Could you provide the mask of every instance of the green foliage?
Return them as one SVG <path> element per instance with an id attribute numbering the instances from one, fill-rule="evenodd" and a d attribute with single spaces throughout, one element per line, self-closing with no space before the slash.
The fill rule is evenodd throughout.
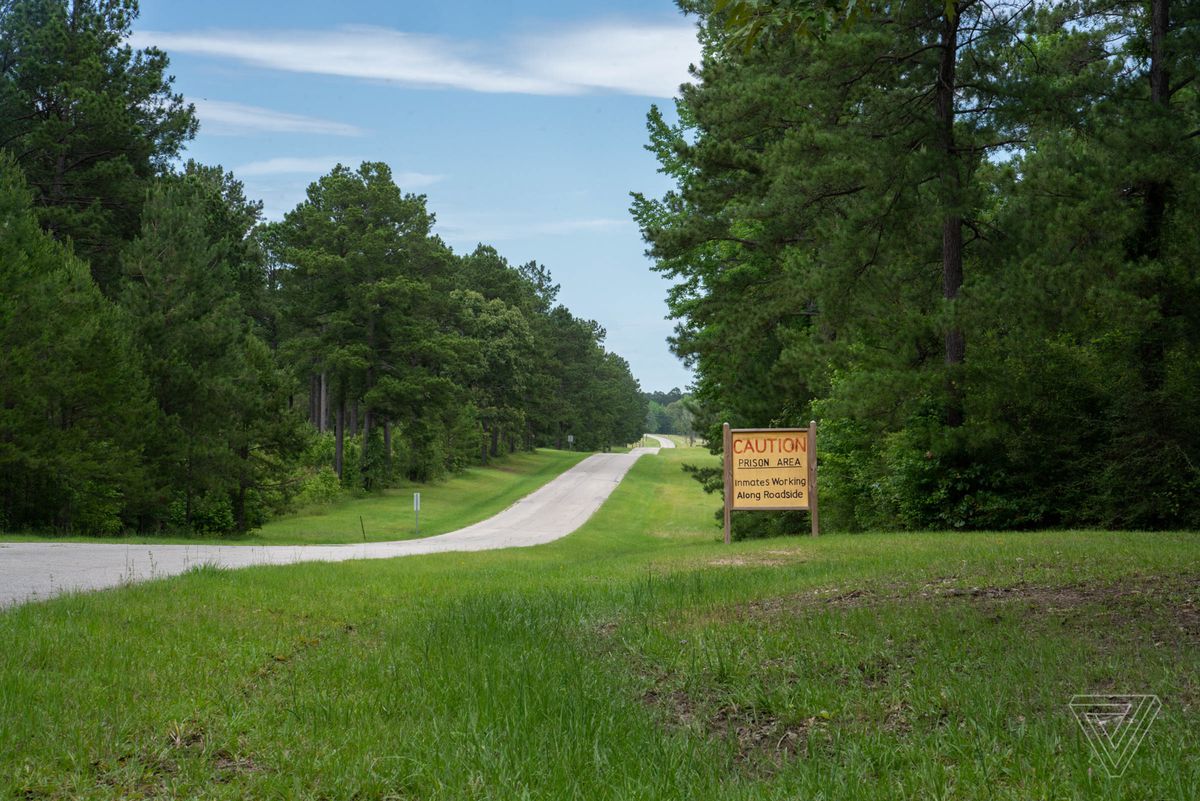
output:
<path id="1" fill-rule="evenodd" d="M 227 239 L 213 240 L 204 224 L 204 193 L 188 182 L 164 183 L 150 195 L 145 208 L 142 235 L 128 247 L 123 257 L 127 278 L 121 301 L 136 323 L 147 373 L 159 409 L 149 429 L 148 459 L 155 482 L 154 493 L 143 513 L 150 525 L 159 525 L 163 497 L 183 497 L 183 524 L 199 531 L 217 531 L 200 507 L 205 498 L 225 495 L 234 506 L 235 527 L 242 532 L 250 527 L 247 493 L 279 478 L 303 443 L 297 418 L 285 411 L 290 384 L 276 366 L 269 350 L 254 334 L 236 289 Z"/>
<path id="2" fill-rule="evenodd" d="M 0 466 L 0 513 L 6 526 L 117 534 L 128 524 L 127 506 L 140 492 L 145 476 L 140 458 L 144 442 L 142 423 L 149 411 L 146 382 L 127 316 L 102 296 L 89 275 L 86 265 L 40 230 L 19 169 L 7 155 L 0 153 L 0 304 Z"/>
<path id="3" fill-rule="evenodd" d="M 295 496 L 295 502 L 298 507 L 315 506 L 325 505 L 333 502 L 341 496 L 341 484 L 336 474 L 331 467 L 323 466 L 303 479 Z"/>
<path id="4" fill-rule="evenodd" d="M 235 531 L 236 522 L 228 494 L 220 492 L 210 492 L 198 497 L 181 497 L 172 502 L 166 523 L 171 530 L 183 533 L 205 535 L 228 535 Z"/>
<path id="5" fill-rule="evenodd" d="M 172 91 L 165 53 L 154 48 L 135 51 L 125 43 L 138 12 L 136 0 L 17 0 L 0 4 L 0 145 L 14 154 L 27 176 L 42 225 L 59 241 L 72 240 L 77 254 L 89 262 L 99 286 L 110 296 L 116 293 L 121 275 L 118 258 L 121 246 L 136 235 L 145 191 L 156 174 L 162 174 L 197 128 L 192 108 Z"/>
<path id="6" fill-rule="evenodd" d="M 695 84 L 682 88 L 677 125 L 651 110 L 648 147 L 678 186 L 659 200 L 635 195 L 633 208 L 661 272 L 677 281 L 667 300 L 680 323 L 671 345 L 698 370 L 693 402 L 695 425 L 719 451 L 720 426 L 802 425 L 813 416 L 820 421 L 822 515 L 838 528 L 1019 528 L 1039 525 L 1194 526 L 1200 519 L 1200 425 L 1194 400 L 1200 351 L 1200 231 L 1200 108 L 1195 103 L 1200 11 L 1194 3 L 1150 3 L 1168 11 L 1168 25 L 1156 33 L 1147 6 L 1100 3 L 952 4 L 934 13 L 919 5 L 764 2 L 682 4 L 699 15 L 705 56 Z M 816 29 L 801 24 L 813 13 L 826 20 Z M 947 68 L 956 90 L 945 95 Z"/>
<path id="7" fill-rule="evenodd" d="M 645 426 L 645 431 L 649 433 L 668 434 L 675 434 L 691 438 L 696 435 L 694 423 L 695 412 L 691 397 L 682 393 L 677 387 L 667 392 L 656 392 L 642 393 L 648 404 L 648 409 Z"/>
<path id="8" fill-rule="evenodd" d="M 310 386 L 310 420 L 319 428 L 335 429 L 333 465 L 347 487 L 381 488 L 400 478 L 427 481 L 472 463 L 540 444 L 565 445 L 564 436 L 574 433 L 581 448 L 599 448 L 636 438 L 644 413 L 627 363 L 602 349 L 603 329 L 554 304 L 557 291 L 544 267 L 533 263 L 514 268 L 492 248 L 484 246 L 459 259 L 430 231 L 433 219 L 422 196 L 402 193 L 385 164 L 365 163 L 355 171 L 340 165 L 309 188 L 308 198 L 265 235 L 282 287 L 282 351 Z M 322 420 L 322 392 L 334 412 Z"/>
<path id="9" fill-rule="evenodd" d="M 222 168 L 189 161 L 175 169 L 181 149 L 197 130 L 192 108 L 172 91 L 165 53 L 153 48 L 136 51 L 126 43 L 138 12 L 137 0 L 11 0 L 0 5 L 0 209 L 6 217 L 0 247 L 5 294 L 0 300 L 3 382 L 0 392 L 0 526 L 116 535 L 126 529 L 212 534 L 244 533 L 294 501 L 327 500 L 331 493 L 323 465 L 331 465 L 346 491 L 379 490 L 406 479 L 434 479 L 490 458 L 576 435 L 581 448 L 605 447 L 632 439 L 646 414 L 626 362 L 603 349 L 603 329 L 555 304 L 558 290 L 545 267 L 534 262 L 513 267 L 489 246 L 459 258 L 435 235 L 424 197 L 402 192 L 383 163 L 337 168 L 310 186 L 307 199 L 278 224 L 262 225 L 262 203 L 246 197 L 242 183 Z M 306 401 L 312 429 L 334 432 L 328 456 L 318 466 L 303 456 L 312 436 L 299 411 Z"/>

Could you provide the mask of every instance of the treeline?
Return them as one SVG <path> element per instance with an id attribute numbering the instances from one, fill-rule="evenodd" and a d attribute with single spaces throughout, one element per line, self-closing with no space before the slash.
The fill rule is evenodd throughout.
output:
<path id="1" fill-rule="evenodd" d="M 1194 527 L 1200 525 L 1200 261 L 1200 4 L 1189 0 L 913 3 L 686 0 L 679 5 L 699 19 L 704 60 L 678 100 L 678 125 L 651 111 L 649 146 L 677 187 L 661 199 L 635 198 L 634 209 L 660 270 L 678 281 L 668 300 L 680 324 L 672 347 L 696 369 L 697 424 L 719 450 L 721 422 L 747 426 L 820 424 L 822 519 L 834 527 L 1006 528 L 1039 526 Z M 735 522 L 763 531 L 798 529 L 798 520 L 763 517 Z"/>
<path id="2" fill-rule="evenodd" d="M 689 402 L 691 398 L 676 387 L 666 392 L 657 391 L 642 393 L 648 406 L 645 428 L 646 432 L 660 434 L 674 434 L 691 438 L 695 436 L 693 421 L 693 412 Z"/>
<path id="3" fill-rule="evenodd" d="M 538 263 L 511 266 L 490 246 L 460 257 L 431 232 L 434 220 L 422 196 L 402 192 L 383 163 L 337 168 L 309 187 L 307 198 L 279 223 L 263 224 L 260 203 L 246 198 L 241 183 L 222 168 L 179 162 L 179 153 L 198 128 L 193 108 L 172 90 L 165 53 L 125 46 L 138 6 L 131 0 L 18 0 L 0 5 L 0 471 L 0 528 L 108 534 L 131 530 L 221 533 L 247 530 L 295 501 L 328 498 L 345 488 L 375 489 L 405 478 L 428 479 L 515 450 L 544 446 L 600 449 L 639 437 L 646 404 L 625 360 L 603 349 L 604 329 L 556 304 L 557 287 Z"/>

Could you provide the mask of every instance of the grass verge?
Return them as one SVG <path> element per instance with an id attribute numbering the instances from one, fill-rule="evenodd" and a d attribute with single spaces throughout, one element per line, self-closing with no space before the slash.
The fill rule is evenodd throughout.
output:
<path id="1" fill-rule="evenodd" d="M 1200 795 L 1200 632 L 1196 583 L 1200 544 L 1194 534 L 1069 532 L 889 534 L 803 538 L 720 545 L 709 499 L 678 468 L 709 456 L 679 448 L 641 461 L 584 529 L 551 545 L 521 550 L 233 571 L 200 569 L 182 577 L 11 609 L 0 619 L 0 797 L 406 798 L 435 799 L 821 798 L 1107 799 L 1192 801 Z M 1093 692 L 1157 693 L 1164 707 L 1123 778 L 1106 776 L 1066 707 L 1072 695 Z"/>

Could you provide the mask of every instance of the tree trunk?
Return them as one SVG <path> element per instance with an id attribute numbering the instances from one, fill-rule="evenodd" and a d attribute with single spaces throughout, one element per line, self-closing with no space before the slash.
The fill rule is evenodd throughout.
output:
<path id="1" fill-rule="evenodd" d="M 326 373 L 322 372 L 320 375 L 319 400 L 319 421 L 318 429 L 321 434 L 327 432 L 329 411 L 328 396 L 328 385 Z"/>
<path id="2" fill-rule="evenodd" d="M 246 487 L 240 483 L 237 490 L 233 495 L 232 502 L 236 528 L 237 533 L 244 533 L 248 530 L 246 510 Z"/>
<path id="3" fill-rule="evenodd" d="M 941 51 L 935 97 L 935 110 L 938 127 L 938 146 L 943 158 L 941 179 L 943 212 L 942 237 L 942 273 L 943 297 L 951 303 L 951 314 L 953 318 L 953 304 L 963 283 L 963 243 L 961 209 L 962 196 L 959 157 L 956 151 L 954 134 L 957 45 L 960 17 L 957 3 L 953 13 L 944 15 L 940 41 Z M 965 360 L 965 336 L 957 322 L 952 319 L 945 335 L 945 363 L 948 369 L 948 400 L 945 419 L 950 427 L 960 427 L 965 420 L 959 367 Z"/>
<path id="4" fill-rule="evenodd" d="M 245 478 L 239 478 L 237 490 L 232 499 L 237 533 L 244 533 L 248 531 L 248 522 L 246 510 L 246 498 L 248 489 Z M 244 471 L 250 460 L 250 449 L 248 445 L 242 445 L 237 452 Z"/>
<path id="5" fill-rule="evenodd" d="M 391 480 L 393 468 L 393 459 L 391 433 L 391 421 L 384 420 L 384 444 L 387 473 L 389 481 Z"/>
<path id="6" fill-rule="evenodd" d="M 1150 71 L 1150 79 L 1151 103 L 1163 106 L 1168 105 L 1170 92 L 1165 47 L 1170 25 L 1170 0 L 1151 0 L 1150 52 L 1151 56 Z"/>
<path id="7" fill-rule="evenodd" d="M 500 454 L 499 449 L 500 435 L 500 431 L 498 427 L 492 429 L 490 438 L 491 442 L 490 447 L 490 453 L 492 457 L 498 457 Z"/>
<path id="8" fill-rule="evenodd" d="M 339 400 L 337 410 L 335 429 L 335 443 L 334 468 L 339 480 L 343 477 L 344 438 L 346 417 L 346 405 L 344 400 Z"/>
<path id="9" fill-rule="evenodd" d="M 1175 293 L 1162 278 L 1154 278 L 1143 289 L 1144 296 L 1157 297 L 1159 316 L 1142 334 L 1139 350 L 1141 371 L 1147 389 L 1155 393 L 1162 389 L 1166 376 L 1165 368 L 1168 333 L 1167 318 L 1173 316 L 1172 304 Z M 1149 74 L 1151 107 L 1155 129 L 1164 123 L 1169 110 L 1171 92 L 1166 41 L 1170 26 L 1170 0 L 1150 0 L 1150 63 Z M 1163 248 L 1163 232 L 1171 186 L 1169 175 L 1152 175 L 1146 186 L 1141 237 L 1132 256 L 1134 260 L 1144 259 L 1154 261 L 1161 259 Z M 1165 145 L 1156 134 L 1148 147 L 1156 150 Z"/>
<path id="10" fill-rule="evenodd" d="M 1150 0 L 1150 53 L 1151 57 L 1149 74 L 1151 103 L 1155 110 L 1167 111 L 1170 100 L 1169 76 L 1165 46 L 1170 24 L 1169 0 Z M 1167 196 L 1169 189 L 1167 180 L 1152 180 L 1147 187 L 1145 202 L 1144 238 L 1140 255 L 1153 260 L 1160 258 L 1163 221 L 1166 215 Z"/>
<path id="11" fill-rule="evenodd" d="M 309 419 L 314 428 L 320 430 L 320 387 L 319 376 L 315 374 L 310 377 L 310 391 L 309 404 L 310 410 Z"/>
<path id="12" fill-rule="evenodd" d="M 364 488 L 370 489 L 369 471 L 367 469 L 368 463 L 368 449 L 370 434 L 370 412 L 369 408 L 364 407 L 362 421 L 362 441 L 360 457 L 360 472 L 363 477 Z"/>
<path id="13" fill-rule="evenodd" d="M 485 429 L 482 433 L 480 441 L 480 445 L 481 463 L 483 466 L 487 466 L 489 462 L 488 457 L 489 452 L 488 445 L 488 433 Z"/>

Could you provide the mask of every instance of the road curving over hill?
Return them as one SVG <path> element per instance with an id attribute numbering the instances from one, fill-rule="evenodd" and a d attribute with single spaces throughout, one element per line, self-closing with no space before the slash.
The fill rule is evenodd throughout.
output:
<path id="1" fill-rule="evenodd" d="M 230 568 L 318 561 L 336 562 L 357 559 L 378 559 L 451 551 L 473 551 L 539 545 L 564 537 L 579 528 L 604 502 L 640 456 L 657 453 L 659 448 L 636 448 L 625 454 L 594 454 L 497 515 L 457 531 L 421 539 L 341 545 L 257 545 L 60 543 L 46 542 L 0 542 L 0 606 L 45 599 L 64 592 L 103 589 L 133 582 L 176 575 L 201 564 Z"/>

